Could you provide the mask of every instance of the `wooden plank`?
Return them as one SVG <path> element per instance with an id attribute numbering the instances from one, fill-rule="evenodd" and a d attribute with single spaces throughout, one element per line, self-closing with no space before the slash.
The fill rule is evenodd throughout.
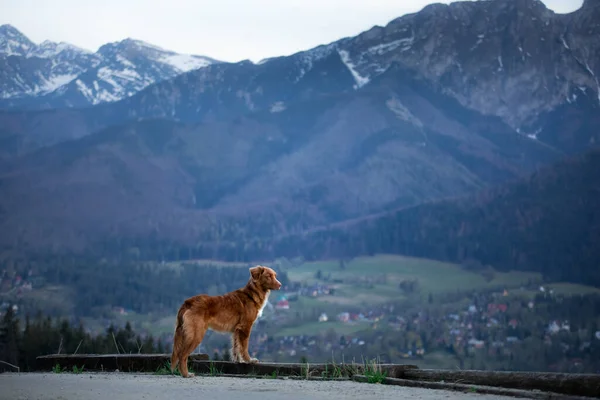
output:
<path id="1" fill-rule="evenodd" d="M 66 368 L 70 372 L 75 367 L 80 368 L 83 366 L 84 370 L 91 371 L 113 371 L 118 370 L 124 372 L 155 372 L 159 369 L 167 365 L 170 360 L 171 354 L 110 354 L 106 355 L 88 354 L 54 354 L 50 355 L 38 356 L 36 359 L 36 371 L 50 371 L 58 364 L 62 369 Z M 209 358 L 207 354 L 191 354 L 190 361 L 208 360 Z"/>
<path id="2" fill-rule="evenodd" d="M 417 369 L 405 371 L 403 378 L 424 381 L 430 381 L 479 385 L 528 390 L 535 390 L 581 396 L 600 397 L 600 374 L 545 373 L 541 372 L 520 372 L 467 370 L 463 371 L 445 370 L 426 370 Z"/>
<path id="3" fill-rule="evenodd" d="M 207 354 L 197 354 L 191 355 L 189 365 L 192 371 L 201 374 L 217 374 L 262 376 L 266 375 L 275 376 L 287 376 L 333 378 L 348 376 L 364 372 L 364 366 L 360 364 L 346 364 L 320 363 L 315 364 L 279 363 L 265 363 L 261 362 L 252 364 L 220 361 L 210 361 Z M 82 354 L 76 355 L 54 354 L 37 357 L 36 370 L 41 371 L 50 371 L 57 365 L 70 371 L 75 367 L 93 371 L 151 372 L 155 372 L 159 369 L 166 366 L 170 359 L 170 354 L 112 354 L 106 355 Z M 413 365 L 383 364 L 378 366 L 390 377 L 403 377 L 405 370 L 418 368 Z"/>
<path id="4" fill-rule="evenodd" d="M 266 375 L 275 376 L 322 377 L 333 378 L 347 376 L 351 376 L 355 374 L 364 372 L 364 366 L 359 364 L 344 364 L 322 363 L 313 364 L 309 363 L 305 364 L 291 363 L 267 363 L 261 362 L 253 364 L 218 361 L 194 361 L 190 366 L 194 372 L 202 374 L 217 374 L 262 376 Z M 381 364 L 378 367 L 392 377 L 402 377 L 405 370 L 419 368 L 415 365 Z"/>

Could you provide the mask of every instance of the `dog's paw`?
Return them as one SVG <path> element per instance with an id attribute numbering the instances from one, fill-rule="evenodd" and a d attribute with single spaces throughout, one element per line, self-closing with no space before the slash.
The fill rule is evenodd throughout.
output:
<path id="1" fill-rule="evenodd" d="M 253 364 L 258 363 L 259 360 L 255 358 L 248 358 L 247 360 L 245 359 L 241 359 L 240 358 L 239 363 L 241 363 L 248 364 L 246 363 Z"/>

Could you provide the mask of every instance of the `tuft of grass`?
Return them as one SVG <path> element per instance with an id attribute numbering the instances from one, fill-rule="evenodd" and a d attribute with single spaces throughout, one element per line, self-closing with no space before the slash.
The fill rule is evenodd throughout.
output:
<path id="1" fill-rule="evenodd" d="M 61 368 L 60 364 L 57 363 L 52 369 L 53 373 L 61 373 L 66 371 L 66 367 L 62 368 Z"/>
<path id="2" fill-rule="evenodd" d="M 333 351 L 332 352 L 332 360 L 331 365 L 332 363 L 332 368 L 331 377 L 336 378 L 341 378 L 343 375 L 342 371 L 343 361 L 342 362 L 342 366 L 341 366 L 336 363 Z"/>
<path id="3" fill-rule="evenodd" d="M 59 363 L 58 363 L 52 368 L 52 372 L 57 374 L 60 373 L 67 372 L 67 367 L 61 367 Z M 80 366 L 82 367 L 78 367 L 75 365 L 73 365 L 71 372 L 75 374 L 79 374 L 83 373 L 85 365 Z"/>
<path id="4" fill-rule="evenodd" d="M 321 375 L 323 378 L 327 378 L 329 377 L 328 364 L 327 365 L 326 363 L 325 368 L 322 372 Z"/>
<path id="5" fill-rule="evenodd" d="M 209 366 L 209 372 L 211 376 L 216 376 L 222 374 L 222 369 L 218 369 L 213 361 L 210 361 Z"/>
<path id="6" fill-rule="evenodd" d="M 172 373 L 170 367 L 170 363 L 168 360 L 164 365 L 160 367 L 155 371 L 155 375 L 171 375 Z M 179 375 L 180 376 L 179 370 L 177 369 L 174 373 L 175 375 Z"/>
<path id="7" fill-rule="evenodd" d="M 309 363 L 307 362 L 301 366 L 301 376 L 308 380 L 310 376 L 310 370 Z"/>
<path id="8" fill-rule="evenodd" d="M 72 372 L 76 374 L 81 374 L 83 372 L 85 365 L 82 365 L 81 368 L 78 368 L 75 364 L 72 368 Z"/>
<path id="9" fill-rule="evenodd" d="M 379 358 L 368 361 L 364 364 L 364 374 L 367 378 L 368 383 L 382 383 L 385 379 L 388 373 L 382 371 L 380 362 Z"/>

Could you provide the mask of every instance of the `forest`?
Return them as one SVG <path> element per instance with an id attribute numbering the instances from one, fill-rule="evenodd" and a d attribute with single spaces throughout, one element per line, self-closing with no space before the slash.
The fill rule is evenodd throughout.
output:
<path id="1" fill-rule="evenodd" d="M 217 294 L 231 291 L 244 286 L 250 277 L 248 269 L 254 264 L 227 266 L 222 266 L 209 261 L 201 263 L 179 263 L 175 265 L 152 262 L 105 260 L 98 260 L 91 258 L 56 258 L 47 257 L 39 259 L 32 258 L 18 262 L 5 262 L 0 264 L 0 272 L 4 271 L 4 277 L 0 282 L 6 287 L 17 280 L 31 282 L 36 289 L 59 285 L 66 289 L 64 302 L 72 303 L 72 308 L 66 313 L 66 308 L 59 305 L 53 311 L 45 302 L 21 300 L 18 305 L 22 313 L 34 313 L 43 306 L 45 312 L 55 316 L 68 314 L 101 318 L 111 313 L 114 306 L 124 306 L 141 314 L 152 312 L 171 311 L 177 308 L 186 298 L 200 293 Z M 278 273 L 278 279 L 285 285 L 288 281 L 287 274 L 283 271 Z"/>
<path id="2" fill-rule="evenodd" d="M 92 336 L 81 323 L 71 324 L 67 319 L 54 319 L 38 312 L 34 318 L 27 316 L 23 321 L 14 314 L 13 307 L 9 305 L 0 322 L 0 360 L 18 367 L 23 372 L 35 370 L 36 356 L 50 354 L 83 354 L 148 353 L 164 353 L 165 349 L 162 343 L 151 336 L 142 337 L 134 332 L 129 323 L 122 327 L 109 326 L 103 335 Z M 0 371 L 15 371 L 8 365 L 0 363 Z"/>
<path id="3" fill-rule="evenodd" d="M 566 159 L 549 167 L 543 167 L 528 177 L 497 187 L 493 187 L 468 196 L 423 204 L 318 228 L 311 227 L 312 217 L 307 209 L 294 208 L 293 204 L 282 207 L 275 206 L 267 212 L 218 219 L 205 231 L 194 245 L 148 239 L 140 240 L 108 239 L 98 247 L 97 257 L 112 257 L 118 260 L 180 260 L 209 259 L 241 262 L 301 257 L 309 260 L 340 259 L 379 253 L 399 254 L 474 265 L 491 266 L 498 270 L 517 270 L 540 272 L 549 279 L 600 286 L 600 273 L 597 262 L 600 258 L 600 148 L 579 156 Z"/>
<path id="4" fill-rule="evenodd" d="M 362 254 L 391 253 L 455 262 L 476 261 L 481 267 L 490 265 L 499 270 L 521 270 L 539 272 L 549 279 L 589 284 L 600 287 L 600 270 L 597 265 L 600 258 L 600 149 L 577 158 L 564 161 L 550 168 L 544 168 L 526 179 L 460 199 L 421 205 L 350 225 L 327 229 L 301 236 L 290 236 L 277 242 L 272 249 L 278 254 L 290 254 L 298 249 L 303 255 L 318 258 L 330 258 Z"/>

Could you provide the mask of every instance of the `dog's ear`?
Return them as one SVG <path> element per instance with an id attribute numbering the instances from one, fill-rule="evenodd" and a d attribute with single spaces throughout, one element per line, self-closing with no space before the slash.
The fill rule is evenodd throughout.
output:
<path id="1" fill-rule="evenodd" d="M 253 280 L 258 280 L 264 268 L 261 266 L 256 266 L 249 269 Z"/>

